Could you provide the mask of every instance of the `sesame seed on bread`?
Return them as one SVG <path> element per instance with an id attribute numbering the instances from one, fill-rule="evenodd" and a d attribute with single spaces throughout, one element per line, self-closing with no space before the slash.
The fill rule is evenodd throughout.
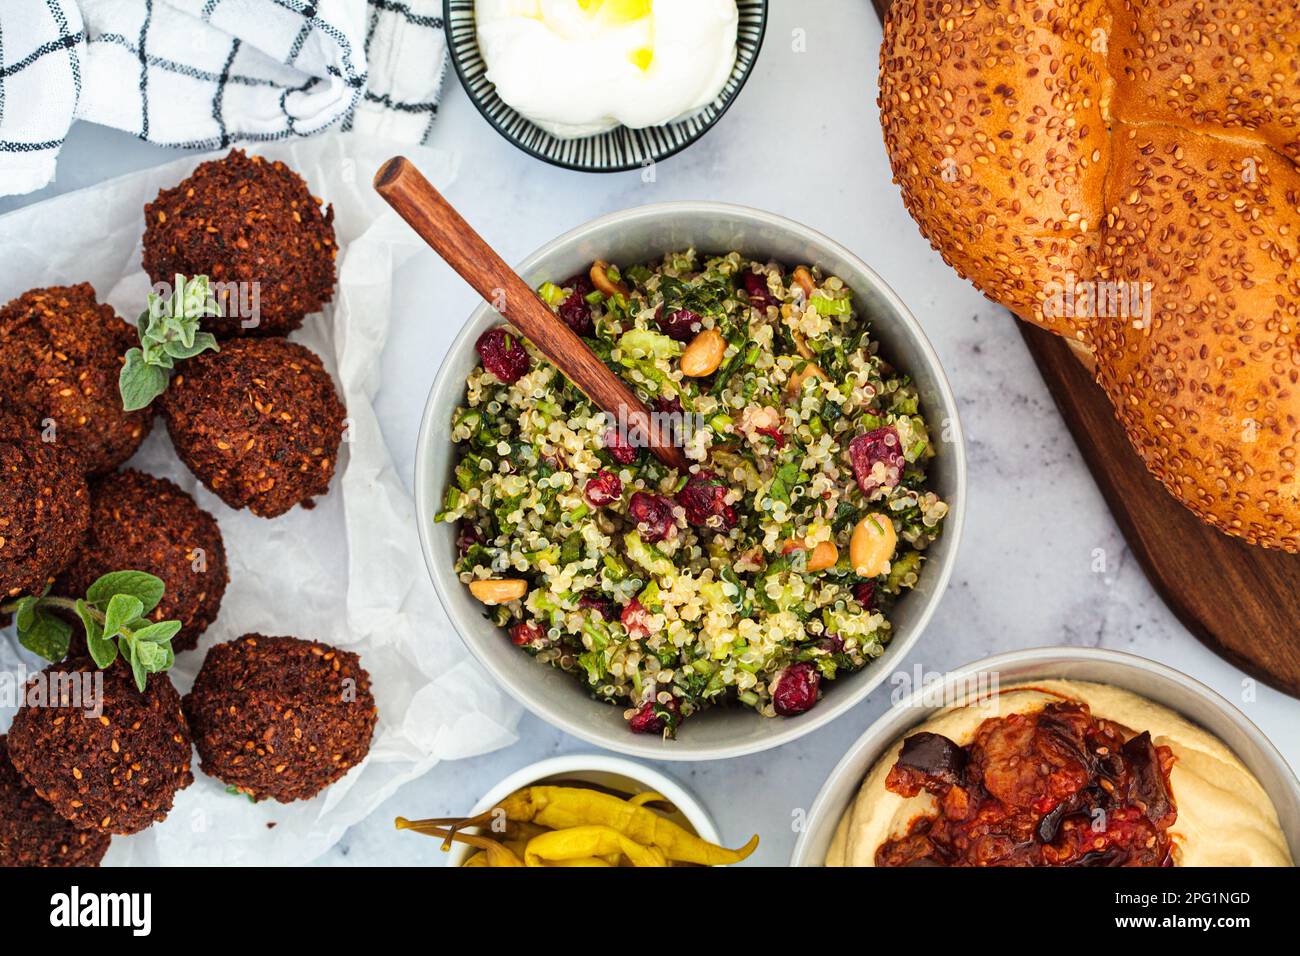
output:
<path id="1" fill-rule="evenodd" d="M 886 144 L 905 204 L 931 243 L 958 272 L 1012 312 L 1095 351 L 1097 375 L 1139 455 L 1170 492 L 1206 522 L 1258 545 L 1300 552 L 1300 321 L 1300 11 L 1288 0 L 896 0 L 888 17 L 881 59 L 880 103 Z M 1149 285 L 1150 311 L 1135 322 L 1129 315 L 1069 313 L 1048 306 L 1063 283 L 1095 281 Z"/>

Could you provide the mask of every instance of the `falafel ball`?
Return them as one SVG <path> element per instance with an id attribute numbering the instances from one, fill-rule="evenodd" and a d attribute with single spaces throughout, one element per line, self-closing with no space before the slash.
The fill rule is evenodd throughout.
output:
<path id="1" fill-rule="evenodd" d="M 189 177 L 145 206 L 146 229 L 143 241 L 143 267 L 154 283 L 173 284 L 175 275 L 207 275 L 216 286 L 224 318 L 204 319 L 204 328 L 222 339 L 246 336 L 283 336 L 301 326 L 304 316 L 320 311 L 334 294 L 337 245 L 333 228 L 333 211 L 311 195 L 302 177 L 280 161 L 271 162 L 236 149 L 223 159 L 201 163 Z M 222 297 L 222 283 L 246 283 L 235 295 Z"/>
<path id="2" fill-rule="evenodd" d="M 366 757 L 378 716 L 368 677 L 357 655 L 316 641 L 251 634 L 211 648 L 184 704 L 204 772 L 260 801 L 268 797 L 284 803 L 313 797 Z"/>
<path id="3" fill-rule="evenodd" d="M 220 352 L 206 352 L 188 361 L 162 397 L 162 409 L 176 452 L 194 474 L 232 509 L 248 508 L 257 516 L 271 518 L 328 491 L 344 427 L 345 411 L 329 374 L 315 352 L 282 338 L 234 340 L 223 345 Z"/>
<path id="4" fill-rule="evenodd" d="M 178 620 L 183 626 L 170 643 L 176 653 L 194 648 L 200 636 L 216 618 L 229 580 L 222 535 L 216 520 L 199 506 L 189 494 L 170 481 L 131 469 L 99 479 L 90 486 L 91 510 L 90 530 L 80 553 L 58 581 L 57 592 L 82 596 L 99 577 L 123 569 L 143 571 L 159 577 L 166 586 L 165 596 L 150 616 L 153 621 Z"/>
<path id="5" fill-rule="evenodd" d="M 80 456 L 62 444 L 43 442 L 37 432 L 11 413 L 0 409 L 0 599 L 41 593 L 49 582 L 73 560 L 86 534 L 90 514 L 89 494 Z"/>
<path id="6" fill-rule="evenodd" d="M 23 781 L 8 756 L 6 738 L 0 734 L 0 867 L 97 867 L 108 849 L 111 838 L 109 834 L 78 829 L 54 812 L 50 805 Z"/>
<path id="7" fill-rule="evenodd" d="M 0 309 L 0 366 L 5 370 L 0 379 L 0 402 L 34 429 L 44 428 L 47 421 L 53 422 L 55 439 L 81 453 L 87 473 L 98 474 L 111 471 L 134 454 L 152 427 L 152 411 L 124 412 L 117 384 L 125 353 L 139 341 L 135 330 L 106 304 L 99 304 L 91 284 L 30 290 Z"/>
<path id="8" fill-rule="evenodd" d="M 120 658 L 102 671 L 90 659 L 78 656 L 50 666 L 32 678 L 8 734 L 8 755 L 23 778 L 62 817 L 78 828 L 123 835 L 137 832 L 167 817 L 176 792 L 192 784 L 190 735 L 181 709 L 181 699 L 166 672 L 150 674 L 145 692 L 138 691 L 128 665 Z"/>

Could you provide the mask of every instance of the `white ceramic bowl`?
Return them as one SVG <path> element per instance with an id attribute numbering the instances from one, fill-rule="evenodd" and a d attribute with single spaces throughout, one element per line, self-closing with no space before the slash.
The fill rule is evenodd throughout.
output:
<path id="1" fill-rule="evenodd" d="M 897 604 L 891 615 L 895 633 L 886 652 L 861 671 L 827 683 L 824 698 L 812 711 L 795 718 L 764 719 L 745 708 L 720 708 L 685 721 L 675 741 L 629 733 L 620 708 L 594 702 L 570 675 L 539 664 L 508 641 L 454 574 L 455 529 L 434 522 L 456 458 L 449 436 L 451 415 L 464 397 L 464 380 L 479 361 L 473 345 L 484 331 L 503 320 L 485 304 L 473 313 L 443 362 L 428 399 L 417 447 L 415 483 L 419 531 L 426 563 L 443 605 L 468 648 L 517 700 L 546 721 L 579 738 L 615 751 L 656 760 L 707 760 L 749 754 L 784 744 L 815 730 L 854 706 L 894 670 L 923 632 L 949 580 L 962 531 L 966 497 L 965 447 L 956 402 L 934 351 L 916 319 L 877 274 L 845 248 L 813 230 L 779 216 L 744 207 L 710 202 L 680 202 L 645 206 L 599 218 L 551 242 L 519 264 L 518 272 L 533 287 L 583 271 L 597 258 L 628 266 L 691 246 L 703 252 L 741 251 L 758 259 L 819 266 L 844 280 L 854 292 L 857 310 L 869 318 L 883 355 L 915 381 L 938 452 L 930 468 L 930 486 L 952 506 L 939 540 L 930 548 L 916 589 Z"/>
<path id="2" fill-rule="evenodd" d="M 506 777 L 479 800 L 468 815 L 483 813 L 514 792 L 532 785 L 558 781 L 580 781 L 620 790 L 632 795 L 653 790 L 666 797 L 678 810 L 670 819 L 711 843 L 720 844 L 721 840 L 714 823 L 707 811 L 688 791 L 671 778 L 658 771 L 626 759 L 600 754 L 574 754 L 547 759 L 523 768 Z M 449 855 L 447 866 L 461 866 L 474 851 L 471 847 L 457 844 Z"/>
<path id="3" fill-rule="evenodd" d="M 973 675 L 997 673 L 1000 687 L 1033 680 L 1062 679 L 1108 684 L 1139 694 L 1184 716 L 1224 742 L 1255 775 L 1274 803 L 1294 860 L 1300 861 L 1300 783 L 1276 748 L 1243 713 L 1214 691 L 1177 670 L 1139 656 L 1094 648 L 1046 647 L 997 655 L 964 667 L 946 676 L 944 687 L 971 687 Z M 814 802 L 795 847 L 791 866 L 822 866 L 839 820 L 856 796 L 865 776 L 894 742 L 942 708 L 921 704 L 922 693 L 943 701 L 932 688 L 922 689 L 886 713 L 855 743 L 831 773 Z"/>

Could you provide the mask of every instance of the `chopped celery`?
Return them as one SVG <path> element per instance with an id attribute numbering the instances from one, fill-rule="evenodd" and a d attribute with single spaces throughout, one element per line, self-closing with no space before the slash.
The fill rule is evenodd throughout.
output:
<path id="1" fill-rule="evenodd" d="M 661 592 L 658 583 L 652 579 L 639 594 L 637 600 L 646 608 L 655 613 L 660 613 L 662 610 L 662 602 L 660 596 Z"/>
<path id="2" fill-rule="evenodd" d="M 655 576 L 674 576 L 675 567 L 672 561 L 652 544 L 644 542 L 637 530 L 626 533 L 624 540 L 628 557 Z"/>
<path id="3" fill-rule="evenodd" d="M 822 316 L 834 316 L 848 315 L 852 310 L 851 299 L 847 297 L 838 299 L 833 299 L 820 294 L 813 294 L 808 303 Z"/>
<path id="4" fill-rule="evenodd" d="M 646 329 L 637 328 L 625 332 L 619 339 L 618 346 L 623 355 L 624 364 L 639 359 L 671 359 L 681 354 L 682 345 L 666 335 Z"/>
<path id="5" fill-rule="evenodd" d="M 563 303 L 567 298 L 565 290 L 551 282 L 544 282 L 538 291 L 540 297 L 549 305 L 553 307 L 557 307 Z"/>
<path id="6" fill-rule="evenodd" d="M 607 572 L 612 580 L 616 582 L 624 580 L 629 575 L 629 569 L 626 564 L 617 555 L 611 554 L 605 554 L 602 560 Z"/>
<path id="7" fill-rule="evenodd" d="M 592 650 L 579 655 L 577 659 L 580 665 L 586 670 L 589 683 L 594 685 L 600 682 L 606 675 L 604 656 L 599 650 Z"/>

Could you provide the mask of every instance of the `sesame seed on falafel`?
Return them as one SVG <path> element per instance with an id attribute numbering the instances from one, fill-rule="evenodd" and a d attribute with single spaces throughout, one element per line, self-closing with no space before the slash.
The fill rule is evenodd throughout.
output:
<path id="1" fill-rule="evenodd" d="M 222 339 L 243 336 L 282 336 L 300 327 L 305 316 L 319 311 L 333 298 L 337 247 L 333 226 L 333 211 L 311 195 L 304 180 L 285 164 L 233 150 L 224 158 L 200 164 L 189 177 L 145 206 L 146 229 L 143 242 L 143 267 L 154 283 L 173 283 L 175 275 L 208 275 L 214 284 L 243 283 L 247 286 L 222 303 L 224 318 L 205 320 L 204 327 Z M 252 283 L 257 287 L 256 315 L 243 315 L 253 303 Z"/>
<path id="2" fill-rule="evenodd" d="M 233 509 L 247 508 L 260 517 L 273 518 L 312 498 L 326 493 L 333 475 L 346 414 L 332 380 L 318 356 L 305 347 L 282 338 L 239 339 L 224 344 L 220 352 L 204 353 L 189 361 L 162 396 L 162 411 L 178 455 L 204 484 Z"/>
<path id="3" fill-rule="evenodd" d="M 49 582 L 72 561 L 85 535 L 89 520 L 89 495 L 80 456 L 62 444 L 43 442 L 36 432 L 12 414 L 0 408 L 0 598 L 41 593 Z"/>
<path id="4" fill-rule="evenodd" d="M 270 798 L 283 802 L 312 798 L 367 756 L 378 715 L 368 676 L 357 655 L 316 641 L 251 634 L 211 649 L 184 704 L 204 772 L 258 800 Z"/>
<path id="5" fill-rule="evenodd" d="M 153 621 L 178 620 L 183 626 L 170 643 L 175 652 L 193 649 L 202 633 L 216 619 L 229 579 L 223 538 L 216 520 L 199 506 L 189 494 L 170 481 L 131 469 L 97 479 L 90 487 L 91 511 L 90 530 L 79 555 L 64 573 L 55 588 L 61 593 L 83 595 L 100 576 L 123 569 L 147 572 L 163 580 L 166 590 L 160 603 L 149 616 Z"/>
<path id="6" fill-rule="evenodd" d="M 117 384 L 125 352 L 138 342 L 134 329 L 107 305 L 98 303 L 93 287 L 87 282 L 72 286 L 32 289 L 0 308 L 0 365 L 6 370 L 0 378 L 0 403 L 34 429 L 46 429 L 51 422 L 58 440 L 82 454 L 85 470 L 93 475 L 111 471 L 134 454 L 151 429 L 152 412 L 124 412 Z"/>
<path id="7" fill-rule="evenodd" d="M 21 777 L 9 759 L 6 737 L 0 734 L 0 867 L 97 867 L 109 847 L 111 837 L 108 833 L 79 829 L 58 815 Z"/>
<path id="8" fill-rule="evenodd" d="M 87 658 L 73 658 L 51 665 L 32 678 L 8 734 L 8 755 L 26 783 L 51 805 L 56 813 L 79 828 L 124 835 L 134 833 L 166 818 L 177 791 L 192 784 L 190 735 L 182 713 L 180 696 L 166 673 L 150 674 L 144 693 L 137 690 L 129 666 L 120 658 L 103 671 Z"/>

